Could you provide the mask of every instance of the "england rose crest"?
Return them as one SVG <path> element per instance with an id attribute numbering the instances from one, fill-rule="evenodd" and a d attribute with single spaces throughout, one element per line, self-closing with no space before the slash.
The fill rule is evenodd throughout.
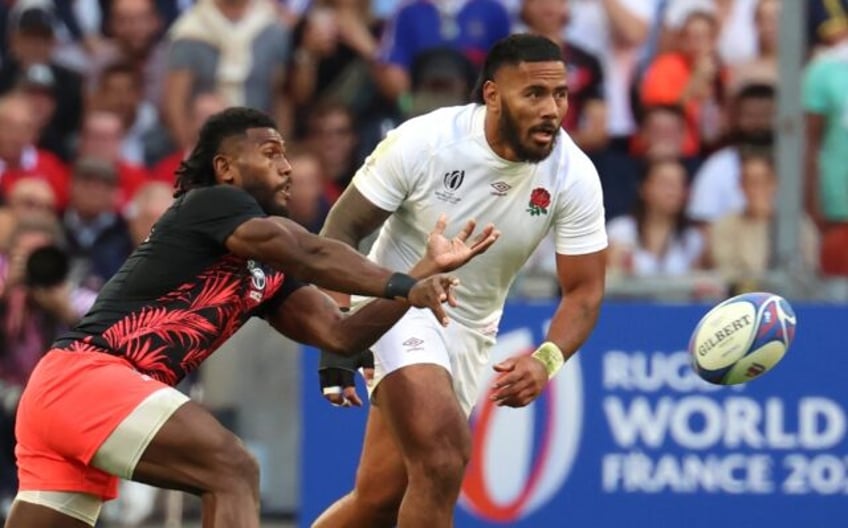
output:
<path id="1" fill-rule="evenodd" d="M 547 214 L 547 208 L 549 207 L 551 199 L 550 194 L 546 189 L 540 187 L 533 190 L 529 202 L 529 206 L 527 210 L 532 216 L 537 216 L 543 214 Z"/>

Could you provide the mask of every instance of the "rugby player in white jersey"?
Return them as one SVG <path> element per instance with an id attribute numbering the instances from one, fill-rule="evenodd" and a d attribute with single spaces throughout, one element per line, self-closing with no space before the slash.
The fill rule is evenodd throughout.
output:
<path id="1" fill-rule="evenodd" d="M 500 405 L 519 407 L 530 404 L 593 330 L 603 296 L 606 238 L 601 188 L 595 167 L 560 126 L 567 109 L 567 73 L 559 46 L 542 37 L 518 33 L 495 43 L 486 59 L 472 105 L 446 108 L 409 120 L 387 135 L 365 162 L 330 213 L 322 234 L 354 245 L 382 225 L 369 257 L 389 269 L 406 269 L 421 258 L 429 230 L 441 214 L 496 224 L 501 232 L 500 243 L 456 272 L 462 303 L 450 312 L 452 324 L 445 328 L 426 310 L 411 310 L 372 347 L 376 364 L 369 390 L 372 403 L 354 490 L 330 507 L 314 523 L 315 528 L 449 527 L 471 448 L 468 418 L 482 388 L 479 382 L 495 340 L 507 293 L 512 281 L 543 238 L 553 230 L 556 246 L 557 273 L 563 294 L 544 342 L 532 355 L 511 358 L 495 366 L 499 374 L 490 397 Z"/>

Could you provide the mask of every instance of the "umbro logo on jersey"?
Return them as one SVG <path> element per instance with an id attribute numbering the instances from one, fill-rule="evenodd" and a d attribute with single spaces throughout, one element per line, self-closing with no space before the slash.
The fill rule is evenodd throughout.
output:
<path id="1" fill-rule="evenodd" d="M 510 185 L 504 182 L 499 181 L 494 183 L 490 184 L 493 189 L 492 194 L 498 196 L 506 196 L 507 191 L 511 189 Z"/>

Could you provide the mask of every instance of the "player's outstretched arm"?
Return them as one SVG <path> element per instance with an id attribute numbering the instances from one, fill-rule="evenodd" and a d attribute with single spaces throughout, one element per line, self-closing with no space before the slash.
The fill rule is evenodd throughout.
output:
<path id="1" fill-rule="evenodd" d="M 400 319 L 409 307 L 408 303 L 379 299 L 370 302 L 348 316 L 342 313 L 335 302 L 326 294 L 314 287 L 304 287 L 293 292 L 267 320 L 278 330 L 294 340 L 342 355 L 349 355 L 370 347 L 376 340 Z M 441 217 L 429 238 L 426 255 L 408 273 L 419 280 L 416 286 L 424 296 L 445 293 L 448 304 L 457 305 L 451 293 L 456 281 L 438 273 L 454 270 L 486 250 L 499 238 L 499 232 L 490 225 L 483 229 L 473 240 L 469 240 L 476 227 L 474 221 L 470 221 L 452 240 L 445 237 L 446 219 Z M 413 290 L 412 296 L 419 294 Z"/>
<path id="2" fill-rule="evenodd" d="M 236 255 L 261 261 L 275 267 L 300 280 L 340 292 L 377 297 L 406 297 L 412 284 L 408 277 L 400 283 L 401 295 L 391 286 L 398 286 L 397 276 L 390 286 L 389 281 L 393 276 L 393 271 L 377 265 L 344 243 L 313 235 L 293 221 L 280 217 L 252 218 L 239 226 L 226 241 L 227 249 Z"/>

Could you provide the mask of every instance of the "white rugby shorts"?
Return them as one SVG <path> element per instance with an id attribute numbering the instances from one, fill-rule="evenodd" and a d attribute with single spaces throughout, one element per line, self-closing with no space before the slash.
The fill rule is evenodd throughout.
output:
<path id="1" fill-rule="evenodd" d="M 488 363 L 491 348 L 495 343 L 495 339 L 452 319 L 447 327 L 442 327 L 428 309 L 410 308 L 406 315 L 400 320 L 371 347 L 375 361 L 374 380 L 368 385 L 369 397 L 385 375 L 407 366 L 419 364 L 435 364 L 443 367 L 451 374 L 454 390 L 465 415 L 469 417 L 478 399 L 482 374 Z"/>

